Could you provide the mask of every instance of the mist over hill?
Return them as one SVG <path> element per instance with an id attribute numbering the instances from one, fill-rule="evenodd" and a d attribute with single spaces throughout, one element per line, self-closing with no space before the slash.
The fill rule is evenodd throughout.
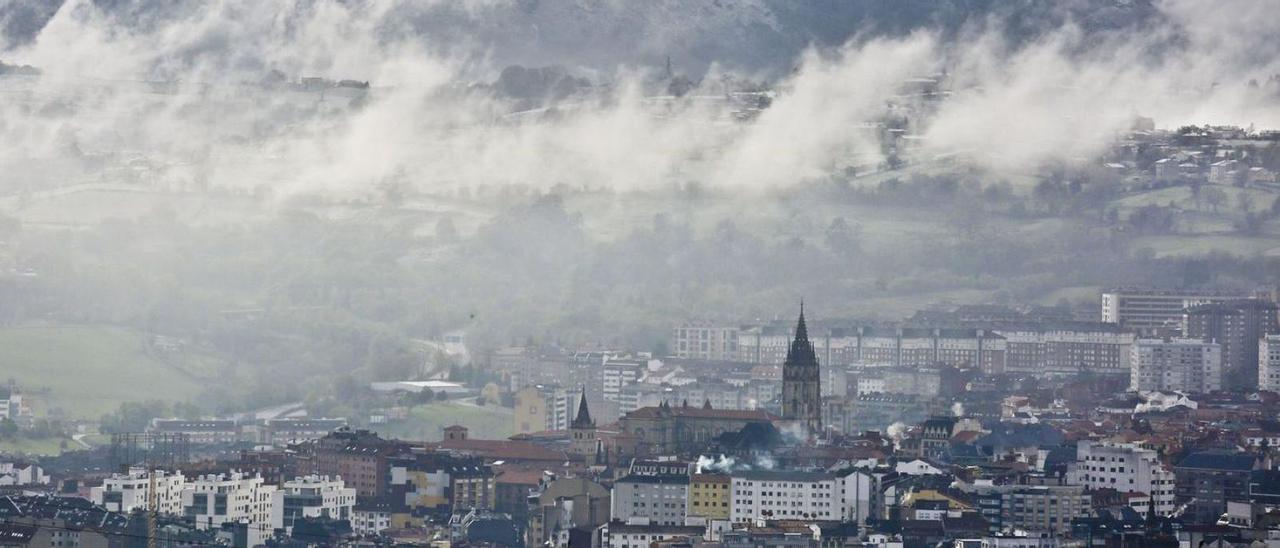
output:
<path id="1" fill-rule="evenodd" d="M 808 47 L 835 48 L 853 40 L 904 36 L 918 30 L 937 31 L 948 40 L 962 40 L 964 32 L 998 20 L 1011 43 L 1024 43 L 1072 21 L 1091 33 L 1140 32 L 1165 22 L 1165 15 L 1148 0 L 1095 0 L 1004 2 L 993 0 L 908 0 L 889 2 L 874 0 L 661 0 L 638 2 L 611 0 L 468 0 L 400 3 L 384 14 L 377 30 L 387 42 L 413 36 L 449 49 L 475 49 L 497 66 L 514 65 L 540 66 L 558 64 L 610 73 L 618 66 L 662 66 L 668 57 L 683 72 L 701 76 L 714 63 L 731 70 L 777 77 L 794 70 L 798 55 Z M 185 16 L 190 10 L 208 9 L 225 3 L 154 0 L 94 0 L 91 5 L 107 14 L 122 30 L 151 28 Z M 0 7 L 0 44 L 10 49 L 32 42 L 65 0 L 11 0 Z M 308 1 L 295 3 L 300 14 L 314 9 L 323 2 Z M 353 9 L 376 9 L 376 2 L 343 2 Z"/>

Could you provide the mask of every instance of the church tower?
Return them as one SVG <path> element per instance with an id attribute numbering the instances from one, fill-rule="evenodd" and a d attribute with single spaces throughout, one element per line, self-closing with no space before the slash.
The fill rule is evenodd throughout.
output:
<path id="1" fill-rule="evenodd" d="M 587 403 L 587 396 L 585 386 L 582 391 L 577 413 L 570 424 L 571 442 L 570 452 L 586 456 L 593 456 L 597 447 L 597 434 L 595 421 L 591 418 Z"/>
<path id="2" fill-rule="evenodd" d="M 800 313 L 793 340 L 790 346 L 783 366 L 782 411 L 783 418 L 802 426 L 807 430 L 810 440 L 823 435 L 823 425 L 821 414 L 820 368 L 815 351 L 808 337 L 804 316 L 803 303 L 801 303 Z"/>

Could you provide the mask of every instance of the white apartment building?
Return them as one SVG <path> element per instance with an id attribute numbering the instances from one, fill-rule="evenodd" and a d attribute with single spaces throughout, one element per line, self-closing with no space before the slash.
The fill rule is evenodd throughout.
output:
<path id="1" fill-rule="evenodd" d="M 836 475 L 820 472 L 762 471 L 734 473 L 731 477 L 730 495 L 731 521 L 736 523 L 760 520 L 793 520 L 840 521 L 846 514 L 843 483 Z"/>
<path id="2" fill-rule="evenodd" d="M 674 328 L 674 342 L 672 350 L 678 358 L 701 359 L 721 361 L 731 361 L 737 359 L 738 348 L 739 328 L 695 322 L 690 322 Z"/>
<path id="3" fill-rule="evenodd" d="M 0 486 L 49 485 L 50 477 L 38 464 L 26 462 L 0 462 Z"/>
<path id="4" fill-rule="evenodd" d="M 1259 389 L 1269 391 L 1280 391 L 1280 335 L 1267 335 L 1259 341 Z"/>
<path id="5" fill-rule="evenodd" d="M 1195 305 L 1247 298 L 1248 294 L 1241 292 L 1184 290 L 1124 289 L 1112 289 L 1102 293 L 1101 320 L 1106 323 L 1114 323 L 1131 328 L 1146 331 L 1176 326 L 1181 323 L 1184 309 Z"/>
<path id="6" fill-rule="evenodd" d="M 659 525 L 684 525 L 687 514 L 689 476 L 685 474 L 640 475 L 632 474 L 617 480 L 614 484 L 611 494 L 611 515 L 613 519 L 628 523 Z"/>
<path id="7" fill-rule="evenodd" d="M 602 368 L 603 394 L 603 399 L 607 401 L 618 402 L 621 393 L 624 388 L 639 381 L 643 375 L 647 366 L 646 362 L 634 360 L 614 360 L 606 363 Z"/>
<path id="8" fill-rule="evenodd" d="M 260 475 L 249 476 L 238 471 L 227 474 L 210 474 L 197 477 L 188 483 L 182 494 L 182 503 L 187 517 L 193 519 L 198 529 L 217 529 L 224 523 L 240 523 L 248 526 L 249 546 L 258 545 L 273 534 L 274 525 L 282 521 L 274 504 L 276 486 L 266 485 Z"/>
<path id="9" fill-rule="evenodd" d="M 353 532 L 360 535 L 375 535 L 391 527 L 391 512 L 389 507 L 371 507 L 358 507 L 353 510 L 352 515 L 351 524 Z"/>
<path id="10" fill-rule="evenodd" d="M 1222 381 L 1221 344 L 1191 339 L 1158 340 L 1154 339 L 1138 339 L 1134 344 L 1130 353 L 1130 389 L 1136 391 L 1178 391 L 1192 393 L 1205 393 L 1221 389 Z"/>
<path id="11" fill-rule="evenodd" d="M 291 532 L 295 521 L 300 518 L 325 517 L 340 520 L 352 520 L 356 496 L 356 488 L 345 487 L 342 477 L 332 476 L 309 475 L 284 482 L 282 488 L 274 493 L 273 507 L 279 510 L 274 514 L 280 521 L 275 522 L 273 526 Z"/>
<path id="12" fill-rule="evenodd" d="M 601 528 L 603 548 L 649 548 L 655 543 L 670 540 L 679 540 L 689 538 L 702 538 L 705 533 L 705 528 L 701 526 L 629 524 L 623 522 L 614 521 L 607 524 Z"/>
<path id="13" fill-rule="evenodd" d="M 1076 468 L 1071 483 L 1085 486 L 1091 489 L 1109 488 L 1124 493 L 1145 493 L 1154 501 L 1156 514 L 1163 516 L 1170 515 L 1174 509 L 1175 474 L 1160 462 L 1156 451 L 1144 448 L 1132 443 L 1120 443 L 1080 441 L 1077 446 Z"/>
<path id="14" fill-rule="evenodd" d="M 183 512 L 182 493 L 186 486 L 186 480 L 180 471 L 171 475 L 162 470 L 149 470 L 143 467 L 134 467 L 124 474 L 115 474 L 105 479 L 102 486 L 94 487 L 90 489 L 90 499 L 94 504 L 103 506 L 109 511 L 127 513 L 136 509 L 174 515 L 179 515 Z M 155 507 L 150 507 L 152 481 L 155 485 Z"/>

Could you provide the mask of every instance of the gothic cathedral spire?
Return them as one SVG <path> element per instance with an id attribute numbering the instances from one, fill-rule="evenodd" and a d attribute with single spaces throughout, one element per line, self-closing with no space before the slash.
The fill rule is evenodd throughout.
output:
<path id="1" fill-rule="evenodd" d="M 783 369 L 782 411 L 783 418 L 804 427 L 810 439 L 823 435 L 823 427 L 821 412 L 820 368 L 815 350 L 808 336 L 802 300 L 799 317 L 796 325 L 794 337 L 788 350 Z"/>

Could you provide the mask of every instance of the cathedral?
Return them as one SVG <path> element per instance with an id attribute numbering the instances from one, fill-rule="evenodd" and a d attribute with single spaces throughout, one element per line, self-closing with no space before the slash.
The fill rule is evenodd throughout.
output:
<path id="1" fill-rule="evenodd" d="M 783 368 L 782 413 L 784 419 L 803 426 L 806 430 L 810 439 L 820 437 L 823 433 L 821 410 L 820 370 L 815 351 L 808 337 L 802 302 L 793 341 L 789 347 Z"/>

